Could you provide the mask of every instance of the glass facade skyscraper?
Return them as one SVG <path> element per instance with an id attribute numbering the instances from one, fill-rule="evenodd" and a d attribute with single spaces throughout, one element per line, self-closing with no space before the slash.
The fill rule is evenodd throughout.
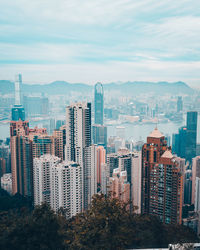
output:
<path id="1" fill-rule="evenodd" d="M 187 112 L 187 134 L 186 151 L 186 159 L 190 161 L 192 161 L 192 158 L 196 156 L 196 152 L 197 136 L 197 119 L 198 113 L 195 111 L 191 111 Z"/>
<path id="2" fill-rule="evenodd" d="M 103 94 L 103 86 L 102 84 L 98 82 L 95 86 L 94 100 L 95 104 L 95 124 L 98 124 L 103 125 L 103 115 L 104 111 Z"/>

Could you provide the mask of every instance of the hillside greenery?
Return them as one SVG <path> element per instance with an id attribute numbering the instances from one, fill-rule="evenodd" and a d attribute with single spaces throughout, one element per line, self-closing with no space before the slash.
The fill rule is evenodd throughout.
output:
<path id="1" fill-rule="evenodd" d="M 136 215 L 127 211 L 127 204 L 122 204 L 118 199 L 111 199 L 102 195 L 98 195 L 94 196 L 91 208 L 83 213 L 81 213 L 68 220 L 64 216 L 65 212 L 62 208 L 56 215 L 47 205 L 44 204 L 33 209 L 29 201 L 19 195 L 14 196 L 10 196 L 1 190 L 0 193 L 0 249 L 16 250 L 49 249 L 120 249 L 141 248 L 160 247 L 167 247 L 169 243 L 197 242 L 198 240 L 194 232 L 188 228 L 178 225 L 163 225 L 156 217 Z"/>

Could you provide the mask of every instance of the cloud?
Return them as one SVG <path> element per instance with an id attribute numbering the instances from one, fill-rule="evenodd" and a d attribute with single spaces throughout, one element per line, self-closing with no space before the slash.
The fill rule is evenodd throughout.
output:
<path id="1" fill-rule="evenodd" d="M 37 0 L 33 1 L 21 0 L 16 1 L 12 0 L 8 1 L 0 0 L 0 72 L 4 77 L 10 79 L 15 71 L 25 72 L 28 81 L 35 80 L 48 81 L 55 78 L 69 80 L 73 82 L 78 81 L 95 82 L 95 77 L 104 81 L 112 80 L 143 80 L 152 79 L 165 80 L 169 79 L 188 80 L 193 84 L 200 78 L 198 74 L 200 57 L 200 16 L 198 12 L 200 5 L 199 0 L 190 1 L 184 0 L 168 0 L 164 1 L 146 0 L 92 0 L 72 0 Z M 39 72 L 37 78 L 35 72 Z M 68 73 L 65 68 L 70 69 Z M 52 73 L 56 69 L 56 73 Z"/>

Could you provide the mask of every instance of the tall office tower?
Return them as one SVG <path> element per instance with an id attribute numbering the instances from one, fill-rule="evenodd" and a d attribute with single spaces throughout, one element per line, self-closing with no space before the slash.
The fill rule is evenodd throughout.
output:
<path id="1" fill-rule="evenodd" d="M 117 168 L 113 170 L 113 176 L 109 178 L 109 192 L 111 196 L 111 198 L 117 198 L 120 200 L 124 202 L 128 202 L 130 199 L 130 184 L 127 180 L 127 173 L 126 171 L 122 171 L 118 168 Z"/>
<path id="2" fill-rule="evenodd" d="M 196 156 L 196 157 L 192 159 L 192 199 L 191 203 L 194 204 L 195 204 L 196 187 L 196 178 L 200 178 L 200 156 Z"/>
<path id="3" fill-rule="evenodd" d="M 84 189 L 84 207 L 87 208 L 91 203 L 93 195 L 97 193 L 97 164 L 98 158 L 97 153 L 98 155 L 97 147 L 96 145 L 92 145 L 86 148 L 85 149 L 85 164 L 84 162 L 85 167 L 84 178 L 85 182 Z"/>
<path id="4" fill-rule="evenodd" d="M 69 161 L 73 161 L 78 163 L 83 169 L 83 190 L 87 190 L 86 189 L 89 184 L 87 183 L 89 180 L 87 176 L 88 171 L 87 168 L 85 154 L 86 148 L 90 146 L 91 144 L 91 104 L 89 103 L 76 103 L 71 105 L 66 108 L 66 146 L 65 155 L 66 153 L 65 159 Z M 84 208 L 88 208 L 85 206 L 87 205 L 88 197 L 85 197 L 85 191 L 83 200 L 84 204 Z"/>
<path id="5" fill-rule="evenodd" d="M 186 150 L 186 159 L 190 161 L 191 162 L 192 160 L 196 155 L 197 136 L 197 119 L 198 113 L 195 111 L 189 111 L 191 112 L 187 112 L 187 133 Z"/>
<path id="6" fill-rule="evenodd" d="M 34 194 L 34 205 L 41 205 L 42 203 L 46 203 L 50 205 L 51 205 L 50 200 L 51 191 L 50 174 L 51 167 L 58 164 L 62 160 L 57 157 L 49 154 L 45 154 L 38 158 L 33 159 L 33 174 Z"/>
<path id="7" fill-rule="evenodd" d="M 71 162 L 65 161 L 51 167 L 50 176 L 50 188 L 51 192 L 50 196 L 51 202 L 51 207 L 56 211 L 61 207 L 65 209 L 66 209 L 67 215 L 66 213 L 67 218 L 72 218 L 70 217 L 74 216 L 82 211 L 82 207 L 83 201 L 82 202 L 83 194 L 83 182 L 82 184 L 83 177 L 82 179 L 83 170 L 82 166 L 74 162 Z"/>
<path id="8" fill-rule="evenodd" d="M 177 111 L 178 113 L 183 111 L 183 103 L 182 96 L 178 96 L 177 105 Z"/>
<path id="9" fill-rule="evenodd" d="M 138 208 L 135 211 L 135 213 L 140 214 L 141 212 L 141 178 L 142 174 L 141 157 L 141 152 L 134 152 L 134 156 L 132 159 L 132 196 L 133 206 Z"/>
<path id="10" fill-rule="evenodd" d="M 94 144 L 100 145 L 104 146 L 105 150 L 107 147 L 107 127 L 103 125 L 98 124 L 94 124 L 92 127 L 93 141 Z"/>
<path id="11" fill-rule="evenodd" d="M 21 96 L 22 98 L 21 91 L 22 81 L 22 77 L 20 74 L 16 76 L 15 83 L 15 104 L 13 108 L 12 109 L 12 121 L 16 121 L 20 120 L 24 121 L 25 119 L 25 113 L 24 109 L 21 104 L 22 99 Z"/>
<path id="12" fill-rule="evenodd" d="M 97 183 L 98 191 L 101 190 L 101 176 L 102 170 L 101 172 L 102 165 L 104 165 L 106 161 L 106 151 L 103 146 L 98 146 L 97 148 L 96 146 L 97 156 L 97 162 L 96 166 L 97 170 L 96 168 L 97 176 Z"/>
<path id="13" fill-rule="evenodd" d="M 154 167 L 159 161 L 161 156 L 167 149 L 167 143 L 163 134 L 156 128 L 155 128 L 153 132 L 147 137 L 147 143 L 144 144 L 142 150 L 142 178 L 141 199 L 141 213 L 145 214 L 149 214 L 150 212 L 150 194 L 152 189 L 154 188 L 152 183 L 153 177 L 152 175 Z"/>
<path id="14" fill-rule="evenodd" d="M 103 95 L 104 95 L 103 90 L 103 86 L 102 84 L 98 82 L 95 86 L 94 100 L 95 104 L 95 124 L 98 124 L 103 125 L 104 106 Z"/>
<path id="15" fill-rule="evenodd" d="M 22 95 L 21 94 L 22 80 L 22 76 L 23 75 L 19 74 L 17 76 L 16 74 L 15 81 L 15 104 L 17 105 L 21 105 L 22 98 L 21 97 Z"/>

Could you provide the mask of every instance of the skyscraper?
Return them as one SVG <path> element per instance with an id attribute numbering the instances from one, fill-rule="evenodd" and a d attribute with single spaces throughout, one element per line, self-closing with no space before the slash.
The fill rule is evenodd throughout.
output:
<path id="1" fill-rule="evenodd" d="M 196 155 L 197 136 L 197 119 L 198 113 L 195 111 L 189 111 L 191 112 L 187 112 L 187 133 L 186 150 L 186 159 L 190 161 L 191 162 L 192 160 Z"/>
<path id="2" fill-rule="evenodd" d="M 156 128 L 155 128 L 153 132 L 147 137 L 147 143 L 144 144 L 142 150 L 142 179 L 141 208 L 141 212 L 144 213 L 149 214 L 150 210 L 150 193 L 152 188 L 151 175 L 153 169 L 156 163 L 158 163 L 162 154 L 166 151 L 167 147 L 167 143 L 163 134 Z"/>
<path id="3" fill-rule="evenodd" d="M 93 181 L 88 177 L 92 175 L 89 173 L 89 169 L 92 167 L 87 165 L 89 161 L 86 156 L 90 157 L 89 151 L 90 151 L 89 147 L 91 146 L 91 103 L 76 103 L 72 104 L 66 108 L 66 149 L 65 153 L 66 155 L 65 160 L 72 161 L 78 163 L 82 167 L 83 171 L 83 185 L 84 195 L 83 200 L 84 204 L 84 208 L 87 208 L 90 198 L 88 197 L 89 193 L 88 188 L 91 184 L 88 182 Z"/>
<path id="4" fill-rule="evenodd" d="M 97 148 L 96 146 L 97 154 L 97 165 L 96 163 L 97 170 L 96 168 L 97 174 L 97 183 L 98 189 L 101 189 L 101 177 L 102 169 L 101 171 L 102 165 L 105 165 L 106 159 L 106 151 L 103 146 L 98 146 Z"/>
<path id="5" fill-rule="evenodd" d="M 189 111 L 191 112 L 187 112 L 187 125 L 180 128 L 179 129 L 179 133 L 173 135 L 173 144 L 172 148 L 174 154 L 175 153 L 179 156 L 186 159 L 186 161 L 192 162 L 192 157 L 193 159 L 196 155 L 197 141 L 197 112 Z"/>
<path id="6" fill-rule="evenodd" d="M 182 162 L 185 160 L 173 156 L 171 152 L 168 148 L 165 138 L 156 128 L 147 138 L 147 143 L 144 144 L 142 151 L 142 213 L 145 213 L 158 216 L 161 221 L 165 223 L 176 223 L 181 224 L 182 216 L 183 194 L 183 184 L 184 168 Z"/>
<path id="7" fill-rule="evenodd" d="M 106 150 L 107 146 L 107 127 L 103 125 L 98 124 L 94 124 L 92 127 L 93 141 L 94 144 L 100 145 L 104 147 Z"/>
<path id="8" fill-rule="evenodd" d="M 95 89 L 94 97 L 95 109 L 95 124 L 98 124 L 103 125 L 104 106 L 103 95 L 103 86 L 99 81 L 97 84 L 96 82 Z"/>
<path id="9" fill-rule="evenodd" d="M 62 207 L 66 212 L 66 217 L 70 218 L 78 213 L 82 211 L 83 186 L 82 179 L 83 181 L 82 175 L 83 173 L 82 168 L 79 164 L 72 162 L 65 161 L 61 162 L 61 159 L 55 156 L 49 155 L 47 154 L 40 157 L 34 159 L 34 204 L 39 205 L 44 202 L 50 205 L 54 211 L 58 211 Z"/>
<path id="10" fill-rule="evenodd" d="M 13 108 L 12 109 L 12 121 L 16 121 L 20 120 L 24 121 L 25 119 L 25 113 L 24 109 L 21 104 L 22 98 L 21 90 L 22 84 L 22 78 L 21 74 L 17 75 L 16 74 L 15 85 L 15 104 Z"/>
<path id="11" fill-rule="evenodd" d="M 18 193 L 25 196 L 29 196 L 31 197 L 33 193 L 32 172 L 32 143 L 29 139 L 28 137 L 29 133 L 29 123 L 26 121 L 18 120 L 20 121 L 11 121 L 10 124 L 10 138 L 11 156 L 11 160 L 12 182 L 12 188 L 13 194 Z"/>
<path id="12" fill-rule="evenodd" d="M 18 134 L 14 136 L 11 136 L 11 160 L 12 178 L 13 194 L 18 193 L 19 193 L 24 196 L 27 196 L 32 197 L 33 192 L 32 173 L 33 169 L 32 168 L 32 143 L 27 136 L 22 134 Z"/>
<path id="13" fill-rule="evenodd" d="M 195 197 L 197 189 L 195 188 L 197 188 L 196 185 L 196 178 L 199 178 L 200 180 L 200 156 L 196 156 L 196 157 L 192 159 L 192 204 L 195 204 Z"/>
<path id="14" fill-rule="evenodd" d="M 178 96 L 177 105 L 177 110 L 178 114 L 179 112 L 183 111 L 183 105 L 182 96 Z"/>
<path id="15" fill-rule="evenodd" d="M 134 211 L 139 214 L 141 213 L 141 177 L 142 173 L 141 162 L 141 152 L 134 152 L 134 155 L 132 159 L 132 172 L 131 170 L 132 178 L 132 196 L 133 206 L 138 208 Z"/>
<path id="16" fill-rule="evenodd" d="M 76 162 L 80 164 L 81 165 L 83 165 L 83 161 L 84 151 L 85 147 L 89 147 L 91 144 L 91 104 L 89 103 L 76 103 L 71 105 L 66 108 L 66 157 L 65 157 L 67 160 Z"/>
<path id="17" fill-rule="evenodd" d="M 40 157 L 33 160 L 33 173 L 34 193 L 34 205 L 41 205 L 42 203 L 46 203 L 50 205 L 51 205 L 51 201 L 50 197 L 51 193 L 51 182 L 50 180 L 51 176 L 50 172 L 52 167 L 57 164 L 61 162 L 61 159 L 55 156 L 49 154 L 45 154 Z"/>

